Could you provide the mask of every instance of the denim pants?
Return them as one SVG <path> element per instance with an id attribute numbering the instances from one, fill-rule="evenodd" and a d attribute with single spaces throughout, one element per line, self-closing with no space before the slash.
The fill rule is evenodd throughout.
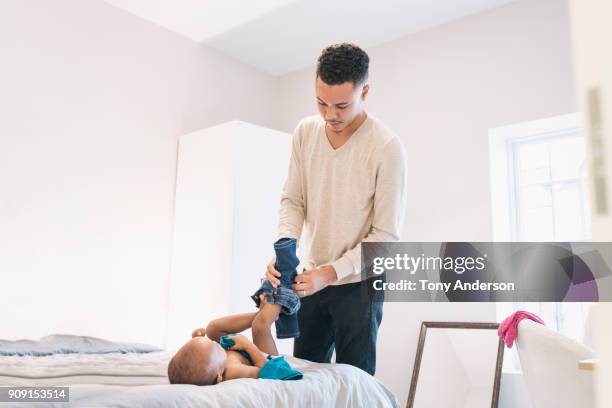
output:
<path id="1" fill-rule="evenodd" d="M 328 286 L 320 291 L 301 299 L 301 307 L 298 313 L 298 319 L 301 335 L 294 342 L 294 357 L 321 363 L 330 363 L 334 347 L 336 351 L 336 362 L 350 364 L 374 375 L 376 368 L 376 346 L 378 330 L 382 320 L 383 310 L 383 301 L 371 301 L 364 293 L 372 284 L 373 278 L 365 281 L 335 286 Z"/>
<path id="2" fill-rule="evenodd" d="M 280 339 L 285 338 L 292 338 L 300 336 L 297 313 L 300 307 L 300 298 L 293 290 L 291 286 L 297 273 L 297 267 L 299 263 L 296 253 L 296 240 L 289 238 L 283 238 L 274 243 L 274 248 L 276 256 L 275 269 L 281 273 L 279 288 L 274 288 L 267 279 L 264 281 L 259 289 L 251 297 L 255 302 L 258 308 L 260 301 L 259 296 L 263 293 L 266 297 L 267 302 L 281 305 L 281 311 L 278 318 L 275 323 L 276 329 L 276 337 Z"/>

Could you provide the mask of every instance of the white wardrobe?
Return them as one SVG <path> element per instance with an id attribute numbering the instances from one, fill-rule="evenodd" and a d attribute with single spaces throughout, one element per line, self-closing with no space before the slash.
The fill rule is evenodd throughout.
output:
<path id="1" fill-rule="evenodd" d="M 240 121 L 233 121 L 182 136 L 179 142 L 171 271 L 169 277 L 168 317 L 166 348 L 175 348 L 189 339 L 192 329 L 205 325 L 212 319 L 229 314 L 256 311 L 250 296 L 258 287 L 265 272 L 265 267 L 273 255 L 273 244 L 276 239 L 281 192 L 287 173 L 291 148 L 291 135 Z M 291 353 L 291 344 L 285 343 L 280 346 L 282 352 Z"/>

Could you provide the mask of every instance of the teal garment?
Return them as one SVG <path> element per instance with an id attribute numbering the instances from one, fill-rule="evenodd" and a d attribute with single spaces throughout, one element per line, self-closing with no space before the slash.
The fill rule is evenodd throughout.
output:
<path id="1" fill-rule="evenodd" d="M 260 369 L 259 374 L 259 378 L 264 379 L 289 380 L 298 380 L 303 378 L 303 374 L 298 371 L 293 369 L 285 360 L 283 356 L 274 358 L 268 357 L 267 363 Z"/>
<path id="2" fill-rule="evenodd" d="M 226 350 L 228 350 L 233 346 L 235 345 L 235 341 L 230 337 L 236 334 L 231 334 L 222 336 L 219 342 L 222 347 Z M 251 364 L 253 364 L 253 362 L 250 357 L 250 356 L 246 351 L 242 350 L 234 350 L 237 351 L 245 357 L 250 363 Z"/>

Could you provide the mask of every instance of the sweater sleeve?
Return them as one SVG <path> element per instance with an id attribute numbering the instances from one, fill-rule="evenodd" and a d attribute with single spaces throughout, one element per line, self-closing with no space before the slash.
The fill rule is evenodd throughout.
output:
<path id="1" fill-rule="evenodd" d="M 404 148 L 398 138 L 394 137 L 384 146 L 378 165 L 374 198 L 372 225 L 367 235 L 353 248 L 348 250 L 338 259 L 332 265 L 336 271 L 338 281 L 351 275 L 361 273 L 361 242 L 390 242 L 399 241 L 404 217 L 406 201 L 406 160 Z"/>
<path id="2" fill-rule="evenodd" d="M 305 218 L 305 201 L 302 186 L 302 161 L 300 149 L 300 140 L 299 135 L 301 126 L 299 124 L 294 133 L 292 140 L 292 148 L 287 177 L 281 194 L 278 233 L 278 238 L 293 238 L 299 242 Z"/>

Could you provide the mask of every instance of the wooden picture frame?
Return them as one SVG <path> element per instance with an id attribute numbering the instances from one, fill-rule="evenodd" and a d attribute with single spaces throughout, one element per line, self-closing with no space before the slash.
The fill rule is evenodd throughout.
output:
<path id="1" fill-rule="evenodd" d="M 421 326 L 411 383 L 406 408 L 413 408 L 414 401 L 416 396 L 416 392 L 420 367 L 424 349 L 426 336 L 428 328 L 472 329 L 479 330 L 496 330 L 500 327 L 498 323 L 461 322 L 443 322 L 423 321 Z M 504 349 L 504 343 L 499 337 L 498 344 L 495 370 L 494 374 L 493 393 L 492 397 L 491 408 L 498 408 L 500 386 Z"/>

